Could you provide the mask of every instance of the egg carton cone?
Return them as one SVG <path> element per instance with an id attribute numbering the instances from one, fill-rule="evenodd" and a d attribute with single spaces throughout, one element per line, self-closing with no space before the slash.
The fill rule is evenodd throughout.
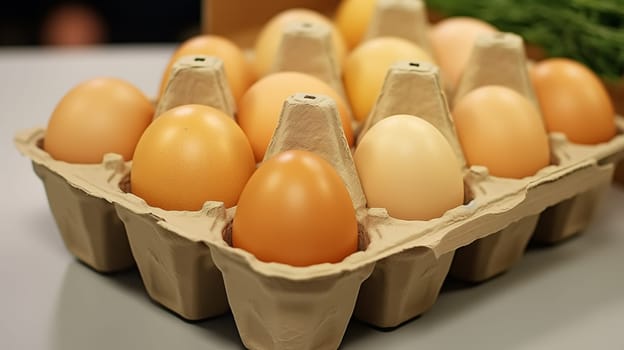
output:
<path id="1" fill-rule="evenodd" d="M 399 37 L 410 41 L 416 44 L 430 54 L 432 54 L 432 50 L 428 35 L 429 24 L 427 16 L 427 9 L 425 3 L 421 0 L 377 0 L 371 21 L 364 36 L 364 41 L 379 37 Z"/>
<path id="2" fill-rule="evenodd" d="M 398 114 L 405 114 L 417 116 L 429 122 L 442 133 L 453 149 L 461 165 L 465 167 L 464 155 L 458 140 L 454 124 L 451 118 L 446 97 L 442 89 L 440 74 L 438 67 L 426 62 L 411 62 L 404 61 L 396 63 L 389 68 L 380 94 L 371 112 L 360 131 L 358 141 L 360 141 L 369 129 L 379 121 L 387 117 Z"/>
<path id="3" fill-rule="evenodd" d="M 346 99 L 345 91 L 341 78 L 341 65 L 332 43 L 332 36 L 331 27 L 322 23 L 300 22 L 294 22 L 285 26 L 275 58 L 270 72 L 275 72 L 294 71 L 309 74 L 323 81 L 333 88 L 340 95 Z"/>
<path id="4" fill-rule="evenodd" d="M 111 174 L 118 168 L 124 169 L 128 167 L 117 155 L 107 155 L 101 164 L 85 165 L 77 165 L 55 160 L 45 152 L 42 148 L 45 131 L 39 128 L 34 128 L 18 133 L 15 138 L 15 143 L 19 151 L 31 159 L 34 170 L 43 183 L 50 208 L 66 248 L 81 261 L 97 271 L 107 273 L 123 270 L 133 267 L 135 263 L 129 245 L 124 226 L 115 213 L 112 203 L 85 184 L 68 181 L 68 174 L 80 173 L 98 176 L 100 171 L 107 172 Z"/>
<path id="5" fill-rule="evenodd" d="M 530 100 L 539 109 L 538 103 L 528 72 L 526 55 L 522 37 L 512 33 L 490 33 L 479 35 L 476 39 L 471 55 L 453 96 L 453 105 L 469 92 L 479 87 L 490 85 L 497 85 L 506 87 L 516 91 Z"/>
<path id="6" fill-rule="evenodd" d="M 166 111 L 181 105 L 195 104 L 211 106 L 224 112 L 229 116 L 234 117 L 236 112 L 236 105 L 229 85 L 225 75 L 225 71 L 223 61 L 219 58 L 213 56 L 195 55 L 191 55 L 182 57 L 176 61 L 173 67 L 163 94 L 157 104 L 154 119 Z"/>

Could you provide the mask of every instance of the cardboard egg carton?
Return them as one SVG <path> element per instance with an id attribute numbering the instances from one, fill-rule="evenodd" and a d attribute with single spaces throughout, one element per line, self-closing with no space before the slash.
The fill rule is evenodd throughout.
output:
<path id="1" fill-rule="evenodd" d="M 464 166 L 466 203 L 445 213 L 442 217 L 427 221 L 407 221 L 390 217 L 384 208 L 366 208 L 366 202 L 333 100 L 316 94 L 297 94 L 285 101 L 280 121 L 267 152 L 267 157 L 288 149 L 306 149 L 321 155 L 333 165 L 346 184 L 356 210 L 360 237 L 359 251 L 339 263 L 298 267 L 258 261 L 252 254 L 230 246 L 231 224 L 237 208 L 225 208 L 220 202 L 208 202 L 197 212 L 168 211 L 152 207 L 130 192 L 130 164 L 117 155 L 107 155 L 101 164 L 77 165 L 53 160 L 41 147 L 46 131 L 32 128 L 16 135 L 17 148 L 32 160 L 36 172 L 43 181 L 52 210 L 67 247 L 76 257 L 100 271 L 113 271 L 137 264 L 149 297 L 186 319 L 195 320 L 219 315 L 231 308 L 242 342 L 251 349 L 337 349 L 351 316 L 379 327 L 394 327 L 423 313 L 433 306 L 449 270 L 456 277 L 479 282 L 505 271 L 518 262 L 530 237 L 553 239 L 583 229 L 613 172 L 613 164 L 624 156 L 624 137 L 619 133 L 612 141 L 594 146 L 574 145 L 558 134 L 551 134 L 552 164 L 529 178 L 509 179 L 490 176 L 486 168 L 465 166 L 436 66 L 420 62 L 401 62 L 390 68 L 382 92 L 366 125 L 357 125 L 362 136 L 375 122 L 392 114 L 409 113 L 429 121 L 444 134 Z M 183 103 L 201 103 L 221 107 L 233 115 L 234 109 L 219 59 L 200 56 L 179 61 L 157 109 L 161 111 Z M 530 98 L 532 91 L 526 76 L 523 52 L 514 36 L 504 35 L 482 39 L 462 83 L 464 92 L 493 81 L 507 86 Z M 310 57 L 310 62 L 281 61 L 277 68 L 295 65 L 333 85 L 338 83 L 326 31 L 293 26 L 289 45 L 297 45 L 300 57 Z M 484 60 L 495 54 L 510 68 L 493 74 Z M 617 118 L 619 130 L 624 129 L 624 119 Z M 202 93 L 190 87 L 201 86 Z M 284 47 L 282 53 L 293 52 Z"/>
<path id="2" fill-rule="evenodd" d="M 286 101 L 280 122 L 268 151 L 268 155 L 292 148 L 303 148 L 319 153 L 335 167 L 348 186 L 360 225 L 360 251 L 335 264 L 321 264 L 302 268 L 258 261 L 253 255 L 229 245 L 229 229 L 236 208 L 225 209 L 221 203 L 209 202 L 198 212 L 167 211 L 148 206 L 144 201 L 130 193 L 128 177 L 131 165 L 115 155 L 107 155 L 101 165 L 76 165 L 55 161 L 39 147 L 45 133 L 42 129 L 29 130 L 16 137 L 18 148 L 31 159 L 40 172 L 48 193 L 68 191 L 77 193 L 79 203 L 87 203 L 83 198 L 94 198 L 106 204 L 104 208 L 95 208 L 87 204 L 80 205 L 71 218 L 101 214 L 114 208 L 125 225 L 132 252 L 149 296 L 187 319 L 201 319 L 226 312 L 229 304 L 244 344 L 251 349 L 279 348 L 337 349 L 351 315 L 382 328 L 396 326 L 424 312 L 434 304 L 455 254 L 468 261 L 467 266 L 475 265 L 469 254 L 456 254 L 465 246 L 481 241 L 493 246 L 533 225 L 538 214 L 548 207 L 609 181 L 613 169 L 611 165 L 600 165 L 596 160 L 624 150 L 624 139 L 619 136 L 611 142 L 597 147 L 580 148 L 561 139 L 554 152 L 560 159 L 559 163 L 544 169 L 533 177 L 517 180 L 491 177 L 483 167 L 466 168 L 467 203 L 431 221 L 407 221 L 390 218 L 384 208 L 365 208 L 365 200 L 333 101 L 321 96 L 299 94 Z M 394 65 L 389 74 L 385 89 L 392 85 L 393 76 L 412 76 L 407 81 L 427 82 L 438 89 L 436 103 L 415 103 L 414 106 L 427 106 L 421 113 L 450 127 L 435 67 L 410 62 Z M 498 259 L 478 263 L 493 269 L 508 265 L 499 249 Z M 50 198 L 51 202 L 63 202 L 67 198 L 63 195 Z M 312 133 L 317 142 L 305 142 Z M 429 101 L 436 93 L 422 95 Z"/>

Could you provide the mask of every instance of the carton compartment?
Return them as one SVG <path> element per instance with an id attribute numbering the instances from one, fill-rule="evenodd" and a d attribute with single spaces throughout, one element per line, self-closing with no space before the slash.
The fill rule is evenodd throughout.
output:
<path id="1" fill-rule="evenodd" d="M 34 171 L 43 182 L 51 211 L 56 222 L 65 245 L 70 252 L 80 260 L 97 271 L 108 273 L 123 270 L 134 266 L 134 260 L 129 245 L 124 226 L 115 213 L 113 205 L 103 199 L 92 196 L 72 186 L 62 177 L 44 166 L 33 162 Z"/>
<path id="2" fill-rule="evenodd" d="M 465 281 L 472 282 L 482 282 L 494 277 L 505 272 L 518 263 L 522 257 L 525 250 L 538 222 L 539 215 L 530 215 L 510 225 L 506 228 L 458 249 L 455 254 L 450 273 L 452 277 Z"/>
<path id="3" fill-rule="evenodd" d="M 605 182 L 592 189 L 583 193 L 579 194 L 556 205 L 547 208 L 540 217 L 535 233 L 532 239 L 535 242 L 545 244 L 553 244 L 561 242 L 578 234 L 585 230 L 591 222 L 603 196 L 609 187 L 609 182 Z"/>
<path id="4" fill-rule="evenodd" d="M 214 249 L 213 254 L 214 261 L 223 274 L 228 298 L 239 334 L 245 346 L 250 349 L 338 349 L 354 308 L 360 285 L 371 273 L 374 264 L 361 265 L 354 269 L 315 278 L 290 278 L 258 272 L 242 254 L 235 254 L 223 249 Z M 305 268 L 300 268 L 301 276 L 305 276 Z M 266 268 L 274 263 L 262 263 Z"/>
<path id="5" fill-rule="evenodd" d="M 34 161 L 32 163 L 34 171 L 43 183 L 50 208 L 64 243 L 70 253 L 95 270 L 104 273 L 110 273 L 127 269 L 133 267 L 135 263 L 129 245 L 124 226 L 117 216 L 111 203 L 101 198 L 87 193 L 82 189 L 72 186 L 65 178 L 44 165 Z M 43 153 L 43 133 L 36 136 L 34 148 Z"/>
<path id="6" fill-rule="evenodd" d="M 440 290 L 449 270 L 454 253 L 452 252 L 436 257 L 433 251 L 425 247 L 416 247 L 388 257 L 377 262 L 371 276 L 362 284 L 355 309 L 354 316 L 358 319 L 377 327 L 386 328 L 396 327 L 407 321 L 422 314 L 431 308 L 437 300 Z"/>
<path id="7" fill-rule="evenodd" d="M 211 106 L 220 110 L 232 117 L 235 115 L 236 108 L 233 96 L 228 82 L 225 76 L 225 71 L 223 61 L 217 57 L 198 55 L 183 56 L 173 65 L 171 73 L 163 94 L 157 104 L 154 119 L 158 117 L 165 112 L 178 106 L 190 104 L 197 104 Z"/>
<path id="8" fill-rule="evenodd" d="M 122 204 L 115 203 L 115 208 L 117 212 L 127 229 L 129 242 L 148 295 L 155 301 L 187 320 L 198 320 L 216 316 L 226 313 L 229 309 L 221 272 L 216 267 L 212 259 L 211 250 L 201 242 L 191 240 L 161 225 L 162 219 L 151 213 L 139 213 L 127 208 Z M 119 186 L 124 192 L 130 193 L 130 176 L 129 174 L 120 181 Z M 211 227 L 207 225 L 206 231 Z"/>

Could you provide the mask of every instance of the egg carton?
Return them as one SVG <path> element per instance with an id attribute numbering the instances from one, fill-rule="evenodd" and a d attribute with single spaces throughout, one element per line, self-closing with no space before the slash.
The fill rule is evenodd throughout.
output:
<path id="1" fill-rule="evenodd" d="M 289 149 L 306 149 L 320 154 L 336 168 L 348 187 L 360 226 L 360 250 L 339 263 L 299 267 L 258 261 L 254 256 L 229 244 L 231 224 L 236 208 L 225 209 L 221 203 L 207 202 L 199 212 L 167 211 L 149 206 L 131 193 L 129 178 L 131 164 L 117 155 L 107 155 L 101 164 L 77 165 L 53 160 L 41 147 L 45 134 L 44 129 L 31 129 L 18 134 L 15 139 L 18 149 L 32 160 L 36 172 L 44 183 L 52 211 L 67 247 L 78 258 L 99 271 L 113 271 L 137 264 L 146 290 L 151 298 L 186 319 L 196 320 L 222 314 L 231 308 L 242 342 L 250 349 L 336 349 L 352 316 L 378 327 L 394 327 L 425 312 L 434 305 L 443 282 L 449 272 L 458 277 L 475 281 L 486 279 L 509 269 L 520 257 L 536 226 L 548 236 L 558 232 L 578 231 L 589 219 L 584 208 L 593 208 L 600 191 L 610 181 L 614 163 L 624 155 L 624 138 L 620 133 L 610 142 L 594 146 L 569 144 L 562 135 L 551 134 L 553 163 L 533 176 L 522 179 L 507 179 L 490 176 L 484 167 L 464 167 L 466 194 L 465 204 L 429 221 L 405 221 L 390 217 L 384 208 L 368 208 L 341 127 L 334 103 L 323 96 L 300 94 L 287 99 L 267 156 Z M 368 125 L 359 125 L 361 135 L 377 120 L 395 113 L 414 114 L 429 121 L 444 134 L 462 160 L 437 68 L 422 62 L 402 62 L 392 67 Z M 192 102 L 183 88 L 202 73 L 215 79 L 203 89 L 225 96 L 209 103 L 228 103 L 227 86 L 217 59 L 186 59 L 187 64 L 176 68 L 185 71 L 174 74 L 161 103 L 173 105 Z M 512 69 L 491 76 L 527 96 L 531 89 L 523 77 L 524 61 L 509 36 L 485 40 L 485 49 L 516 60 Z M 484 72 L 462 83 L 474 87 L 492 83 Z M 335 75 L 326 69 L 319 69 L 316 75 L 330 81 Z M 618 118 L 619 131 L 624 128 L 623 118 Z M 317 43 L 304 33 L 308 43 Z"/>
<path id="2" fill-rule="evenodd" d="M 253 255 L 228 245 L 228 232 L 235 209 L 225 209 L 220 203 L 208 202 L 199 212 L 178 212 L 149 207 L 139 198 L 127 192 L 129 165 L 116 155 L 108 155 L 101 165 L 78 166 L 54 160 L 37 145 L 45 136 L 41 128 L 19 134 L 16 140 L 21 151 L 32 159 L 50 195 L 51 206 L 75 200 L 79 204 L 76 211 L 64 215 L 65 220 L 80 224 L 83 217 L 108 216 L 112 223 L 118 219 L 108 213 L 114 208 L 126 227 L 133 255 L 138 265 L 147 291 L 152 298 L 187 319 L 199 319 L 227 312 L 228 300 L 244 345 L 253 349 L 279 348 L 326 349 L 338 347 L 351 315 L 380 327 L 395 326 L 424 312 L 434 304 L 456 250 L 475 241 L 489 242 L 505 237 L 549 206 L 608 181 L 612 173 L 612 165 L 599 165 L 593 157 L 599 150 L 579 150 L 569 144 L 562 144 L 556 151 L 576 155 L 529 178 L 514 180 L 490 177 L 484 168 L 473 167 L 466 175 L 466 183 L 472 194 L 470 201 L 431 221 L 404 221 L 389 217 L 384 209 L 358 207 L 361 239 L 360 250 L 339 263 L 299 267 L 260 262 Z M 297 95 L 288 100 L 278 131 L 272 147 L 273 152 L 301 146 L 300 133 L 288 129 L 302 119 L 334 124 L 331 129 L 323 128 L 328 142 L 334 141 L 340 126 L 333 103 L 321 96 Z M 345 180 L 350 179 L 356 191 L 357 178 L 349 177 L 353 165 L 343 146 L 337 163 L 334 148 L 329 155 L 314 147 L 306 147 L 330 159 Z M 78 235 L 91 238 L 102 231 L 90 223 Z M 624 147 L 622 137 L 602 146 L 603 150 Z M 123 250 L 107 250 L 110 256 L 127 257 Z M 484 264 L 494 269 L 502 262 L 491 260 Z M 105 206 L 92 206 L 90 200 L 102 201 Z M 76 254 L 89 264 L 90 259 Z M 59 222 L 58 212 L 52 211 Z"/>
<path id="3" fill-rule="evenodd" d="M 533 224 L 536 216 L 546 208 L 609 181 L 613 165 L 602 165 L 596 160 L 624 149 L 624 139 L 620 136 L 605 145 L 584 148 L 564 142 L 557 144 L 554 151 L 560 158 L 559 164 L 547 167 L 534 176 L 518 180 L 491 177 L 483 167 L 472 167 L 466 170 L 467 201 L 465 205 L 451 210 L 438 219 L 427 221 L 405 221 L 390 217 L 383 208 L 365 208 L 365 201 L 333 102 L 321 96 L 295 95 L 287 101 L 268 154 L 294 148 L 315 151 L 333 164 L 347 184 L 356 208 L 360 227 L 360 250 L 339 263 L 297 267 L 259 261 L 251 254 L 231 247 L 228 242 L 230 224 L 236 208 L 225 209 L 221 203 L 209 202 L 198 212 L 175 212 L 151 207 L 128 191 L 130 165 L 117 155 L 107 155 L 100 165 L 76 165 L 55 161 L 39 147 L 45 135 L 42 129 L 29 130 L 16 137 L 18 148 L 32 160 L 46 187 L 52 206 L 72 200 L 78 203 L 77 210 L 61 217 L 53 210 L 57 221 L 82 222 L 78 218 L 108 215 L 112 221 L 118 220 L 109 214 L 113 207 L 125 225 L 131 249 L 150 297 L 187 319 L 199 319 L 225 313 L 230 306 L 244 344 L 251 349 L 277 348 L 328 349 L 338 347 L 351 315 L 379 327 L 396 326 L 424 312 L 434 304 L 455 254 L 473 242 L 496 243 Z M 389 76 L 407 74 L 440 85 L 433 66 L 405 64 L 394 66 Z M 491 259 L 482 264 L 494 270 L 507 264 L 504 260 Z M 92 238 L 94 225 L 87 224 L 79 235 Z M 438 92 L 438 102 L 433 108 L 444 108 L 443 94 Z M 313 133 L 317 141 L 312 145 L 306 142 L 307 133 Z M 110 256 L 126 256 L 122 251 L 108 250 Z M 88 202 L 94 198 L 106 205 L 95 207 Z"/>

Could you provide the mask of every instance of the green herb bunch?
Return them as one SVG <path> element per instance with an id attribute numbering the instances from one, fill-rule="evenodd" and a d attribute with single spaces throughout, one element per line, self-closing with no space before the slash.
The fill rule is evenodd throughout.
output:
<path id="1" fill-rule="evenodd" d="M 528 42 L 542 48 L 549 57 L 568 57 L 582 62 L 608 81 L 620 79 L 624 76 L 624 0 L 553 0 L 549 1 L 537 0 L 427 0 L 427 7 L 448 16 L 467 16 L 479 18 L 494 25 L 500 30 L 519 34 Z"/>

